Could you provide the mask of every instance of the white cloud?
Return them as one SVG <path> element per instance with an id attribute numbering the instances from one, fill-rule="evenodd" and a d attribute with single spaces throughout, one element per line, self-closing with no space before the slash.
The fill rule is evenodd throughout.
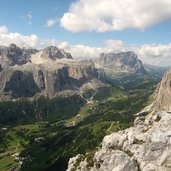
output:
<path id="1" fill-rule="evenodd" d="M 74 58 L 87 59 L 93 59 L 98 57 L 100 53 L 104 52 L 107 53 L 111 52 L 115 52 L 126 51 L 123 49 L 126 49 L 124 45 L 124 43 L 122 47 L 117 46 L 119 45 L 117 44 L 122 41 L 115 40 L 117 41 L 113 40 L 109 40 L 109 41 L 108 40 L 104 42 L 106 45 L 106 42 L 112 41 L 113 41 L 113 46 L 108 46 L 108 45 L 102 48 L 100 47 L 93 47 L 85 45 L 78 44 L 76 45 L 72 45 L 66 42 L 63 42 L 59 43 L 58 47 L 64 49 L 69 52 L 71 53 Z"/>
<path id="2" fill-rule="evenodd" d="M 32 22 L 32 15 L 30 14 L 27 15 L 28 18 L 28 22 L 31 26 Z"/>
<path id="3" fill-rule="evenodd" d="M 125 47 L 124 43 L 120 40 L 115 40 L 109 39 L 111 40 L 106 40 L 104 43 L 106 47 L 111 48 L 116 50 L 114 51 L 124 51 Z"/>
<path id="4" fill-rule="evenodd" d="M 27 14 L 22 16 L 23 19 L 27 21 L 30 26 L 32 23 L 32 21 L 33 17 L 31 12 L 27 13 Z"/>
<path id="5" fill-rule="evenodd" d="M 31 14 L 27 14 L 27 17 L 31 20 L 32 19 L 32 15 Z"/>
<path id="6" fill-rule="evenodd" d="M 79 45 L 71 45 L 70 48 L 66 49 L 68 51 L 72 54 L 72 56 L 76 58 L 80 58 L 87 59 L 99 57 L 97 56 L 102 52 L 102 48 L 90 47 L 91 46 Z"/>
<path id="7" fill-rule="evenodd" d="M 144 2 L 144 0 L 120 0 L 122 1 L 116 0 L 77 0 L 76 2 L 72 3 L 70 7 L 68 12 L 64 14 L 60 21 L 62 27 L 68 30 L 73 32 L 88 31 L 95 31 L 99 32 L 123 30 L 131 28 L 137 28 L 142 30 L 171 18 L 171 0 L 149 0 Z"/>
<path id="8" fill-rule="evenodd" d="M 152 44 L 150 45 L 143 45 L 140 47 L 135 48 L 134 50 L 138 55 L 141 60 L 146 63 L 153 64 L 151 65 L 164 66 L 171 66 L 171 44 L 164 45 L 160 44 Z"/>
<path id="9" fill-rule="evenodd" d="M 46 27 L 51 27 L 57 22 L 55 20 L 51 19 L 50 19 L 46 21 Z"/>
<path id="10" fill-rule="evenodd" d="M 0 45 L 8 46 L 9 44 L 14 43 L 21 47 L 26 47 L 39 48 L 39 49 L 44 47 L 47 46 L 53 45 L 57 45 L 57 41 L 54 39 L 45 40 L 40 38 L 36 35 L 34 34 L 26 36 L 27 35 L 23 35 L 19 33 L 8 33 L 8 28 L 5 26 L 0 26 Z"/>
<path id="11" fill-rule="evenodd" d="M 6 26 L 2 25 L 1 27 L 0 25 L 0 34 L 4 33 L 8 33 L 8 28 Z"/>
<path id="12" fill-rule="evenodd" d="M 161 66 L 171 66 L 171 44 L 161 45 L 163 44 L 153 44 L 138 46 L 133 46 L 125 45 L 122 41 L 118 40 L 107 40 L 104 42 L 106 46 L 101 48 L 96 47 L 92 47 L 83 45 L 70 45 L 70 44 L 66 42 L 62 42 L 57 46 L 61 48 L 62 48 L 71 53 L 74 58 L 93 59 L 98 57 L 100 53 L 104 52 L 105 53 L 113 52 L 115 53 L 123 51 L 133 51 L 139 56 L 137 57 L 143 61 L 143 63 L 147 63 L 152 65 Z"/>

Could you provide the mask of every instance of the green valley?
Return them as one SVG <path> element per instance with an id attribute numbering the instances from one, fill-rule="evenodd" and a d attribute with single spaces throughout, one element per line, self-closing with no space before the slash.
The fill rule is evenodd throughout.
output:
<path id="1" fill-rule="evenodd" d="M 0 142 L 0 170 L 4 171 L 21 165 L 22 171 L 56 170 L 56 168 L 61 171 L 66 170 L 69 158 L 75 155 L 90 153 L 95 147 L 99 146 L 104 136 L 113 132 L 121 130 L 131 126 L 135 117 L 134 114 L 138 112 L 149 103 L 152 94 L 159 80 L 153 79 L 148 75 L 143 77 L 138 75 L 132 76 L 127 76 L 122 78 L 122 80 L 112 78 L 109 79 L 111 86 L 103 87 L 98 89 L 93 99 L 87 102 L 78 95 L 74 95 L 70 97 L 59 97 L 51 99 L 43 97 L 36 100 L 31 101 L 24 99 L 13 102 L 6 101 L 0 103 L 1 120 Z M 126 90 L 121 84 L 130 84 L 135 86 L 127 86 Z M 89 92 L 88 92 L 83 96 L 88 97 Z M 130 83 L 123 81 L 123 80 L 130 80 Z"/>

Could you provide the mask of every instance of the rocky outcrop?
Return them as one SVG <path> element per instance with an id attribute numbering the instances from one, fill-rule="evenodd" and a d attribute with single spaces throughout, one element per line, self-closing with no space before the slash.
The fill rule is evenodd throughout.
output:
<path id="1" fill-rule="evenodd" d="M 68 59 L 72 59 L 72 58 L 71 54 L 66 52 L 62 49 L 59 49 L 55 46 L 50 46 L 42 50 L 41 58 L 48 59 L 46 58 L 50 59 L 49 58 L 54 60 L 57 59 L 67 58 Z"/>
<path id="2" fill-rule="evenodd" d="M 80 93 L 80 91 L 84 90 L 85 85 L 89 85 L 85 87 L 87 89 L 92 88 L 92 86 L 98 87 L 104 85 L 98 78 L 98 74 L 97 70 L 92 62 L 79 62 L 71 61 L 66 63 L 61 61 L 60 64 L 58 61 L 50 62 L 39 65 L 29 63 L 19 66 L 12 66 L 0 72 L 0 98 L 3 99 L 9 97 L 9 98 L 32 97 L 36 95 L 44 95 L 49 97 L 53 97 L 65 93 L 73 94 L 74 93 Z"/>
<path id="3" fill-rule="evenodd" d="M 15 72 L 11 72 L 7 71 L 8 76 L 4 83 L 5 85 L 3 89 L 3 90 L 5 94 L 7 93 L 12 97 L 16 98 L 23 97 L 31 97 L 33 96 L 40 91 L 34 79 L 33 74 L 32 72 L 26 72 L 18 70 L 13 71 Z M 0 79 L 3 80 L 3 78 Z"/>
<path id="4" fill-rule="evenodd" d="M 17 65 L 21 65 L 25 64 L 30 61 L 29 60 L 30 56 L 38 51 L 39 50 L 33 49 L 28 49 L 24 48 L 22 49 L 14 44 L 10 44 L 9 47 L 2 47 L 1 45 L 0 50 L 0 62 L 3 68 L 6 67 L 4 68 L 11 66 Z"/>
<path id="5" fill-rule="evenodd" d="M 0 73 L 2 70 L 3 69 L 1 63 L 0 65 Z"/>
<path id="6" fill-rule="evenodd" d="M 92 89 L 94 90 L 98 87 L 104 85 L 105 77 L 106 71 L 113 72 L 126 72 L 128 73 L 137 72 L 146 73 L 141 62 L 133 52 L 123 52 L 116 54 L 111 53 L 107 54 L 101 54 L 99 58 L 95 63 L 91 61 L 85 60 L 81 61 L 73 59 L 70 53 L 65 52 L 65 51 L 54 46 L 50 46 L 41 50 L 21 48 L 12 43 L 9 47 L 0 47 L 0 99 L 9 98 L 32 97 L 38 95 L 43 95 L 51 97 L 62 94 L 78 93 L 82 92 L 87 89 Z M 103 67 L 105 70 L 101 70 L 95 67 Z"/>
<path id="7" fill-rule="evenodd" d="M 156 92 L 157 96 L 156 94 L 156 99 L 154 103 L 153 107 L 158 110 L 164 110 L 170 112 L 171 112 L 171 69 L 167 71 L 167 72 L 164 76 Z"/>
<path id="8" fill-rule="evenodd" d="M 136 54 L 135 53 L 130 51 L 130 52 L 111 53 L 101 53 L 99 57 L 95 62 L 97 68 L 103 68 L 107 71 L 106 72 L 111 74 L 118 73 L 141 73 L 145 74 L 146 72 L 142 64 L 141 60 L 138 59 Z"/>
<path id="9" fill-rule="evenodd" d="M 94 163 L 91 167 L 86 159 L 79 163 L 77 162 L 80 161 L 79 157 L 70 159 L 67 171 L 75 170 L 80 171 L 170 171 L 171 169 L 171 124 L 170 126 L 171 118 L 171 114 L 164 111 L 149 114 L 146 118 L 142 116 L 137 118 L 134 123 L 135 126 L 120 132 L 105 136 L 102 142 L 102 147 L 97 150 L 93 158 Z"/>
<path id="10" fill-rule="evenodd" d="M 91 89 L 100 86 L 104 85 L 99 79 L 99 72 L 95 67 L 93 61 L 77 61 L 73 59 L 70 53 L 65 52 L 65 51 L 54 46 L 47 47 L 42 50 L 20 48 L 14 44 L 12 44 L 8 47 L 0 47 L 0 99 L 4 100 L 5 99 L 13 98 L 32 97 L 42 95 L 52 97 L 63 94 L 70 94 L 83 92 L 86 89 Z"/>
<path id="11" fill-rule="evenodd" d="M 137 117 L 134 122 L 134 126 L 122 131 L 105 136 L 101 144 L 101 146 L 94 154 L 92 158 L 91 163 L 89 162 L 90 158 L 88 159 L 79 155 L 73 158 L 71 158 L 68 164 L 68 171 L 74 170 L 79 171 L 171 171 L 171 111 L 170 113 L 171 106 L 171 69 L 165 75 L 162 80 L 157 90 L 157 94 L 154 103 L 147 107 L 141 112 L 137 114 Z M 148 112 L 149 113 L 146 117 L 144 114 Z"/>

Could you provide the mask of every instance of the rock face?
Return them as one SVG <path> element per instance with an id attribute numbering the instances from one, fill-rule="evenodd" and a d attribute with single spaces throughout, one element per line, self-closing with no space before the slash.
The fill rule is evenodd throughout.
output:
<path id="1" fill-rule="evenodd" d="M 54 46 L 49 46 L 51 47 L 48 47 L 42 50 L 41 58 L 50 59 L 48 58 L 53 59 L 55 60 L 56 59 L 68 58 L 66 59 L 72 59 L 72 58 L 71 54 L 64 51 L 65 50 L 58 49 L 58 48 Z"/>
<path id="2" fill-rule="evenodd" d="M 50 46 L 41 50 L 22 48 L 19 47 L 14 44 L 10 44 L 9 47 L 0 46 L 0 99 L 10 98 L 14 98 L 31 97 L 39 95 L 43 95 L 51 97 L 63 94 L 79 93 L 85 90 L 90 89 L 95 89 L 105 84 L 101 83 L 105 81 L 105 72 L 98 69 L 97 67 L 101 68 L 102 67 L 105 71 L 115 73 L 113 72 L 140 73 L 145 73 L 142 63 L 133 52 L 123 52 L 116 54 L 111 53 L 109 54 L 101 54 L 99 58 L 96 62 L 88 61 L 77 61 L 73 59 L 70 53 L 65 52 L 65 51 L 54 46 Z"/>
<path id="3" fill-rule="evenodd" d="M 9 68 L 5 70 L 0 73 L 0 93 L 2 97 L 9 96 L 13 98 L 24 97 L 31 97 L 38 93 L 47 96 L 52 97 L 61 93 L 65 91 L 80 91 L 87 82 L 91 82 L 92 84 L 97 83 L 103 85 L 98 79 L 98 75 L 97 71 L 91 63 L 86 64 L 81 62 L 73 63 L 71 62 L 67 64 L 55 62 L 51 62 L 47 64 L 38 65 L 32 64 L 27 64 L 20 66 L 9 67 Z"/>
<path id="4" fill-rule="evenodd" d="M 37 52 L 37 50 L 35 49 L 27 49 L 23 48 L 23 49 L 20 48 L 14 44 L 10 44 L 9 47 L 2 47 L 1 45 L 0 50 L 0 62 L 3 68 L 4 67 L 5 67 L 17 65 L 22 65 L 27 63 L 28 61 L 29 63 L 29 57 L 33 54 Z"/>
<path id="5" fill-rule="evenodd" d="M 107 73 L 112 73 L 110 74 L 117 73 L 121 73 L 119 72 L 126 73 L 141 73 L 145 74 L 146 72 L 143 66 L 141 61 L 137 58 L 137 55 L 133 52 L 129 51 L 131 52 L 110 53 L 101 53 L 99 57 L 95 62 L 97 68 L 103 68 L 105 69 Z"/>
<path id="6" fill-rule="evenodd" d="M 87 89 L 91 89 L 93 87 L 97 88 L 98 86 L 102 86 L 103 84 L 98 78 L 99 74 L 92 61 L 79 61 L 73 60 L 71 55 L 63 50 L 59 50 L 57 47 L 51 46 L 39 51 L 32 49 L 22 49 L 13 44 L 12 43 L 9 47 L 5 47 L 0 49 L 1 58 L 0 63 L 2 64 L 2 68 L 0 64 L 0 99 L 11 98 L 31 97 L 39 95 L 44 95 L 50 97 L 62 94 L 69 94 L 78 93 Z"/>
<path id="7" fill-rule="evenodd" d="M 165 110 L 169 112 L 171 112 L 171 69 L 169 70 L 168 70 L 166 74 L 164 76 L 161 82 L 159 88 L 158 86 L 156 101 L 154 103 L 154 107 L 158 109 L 159 110 Z"/>
<path id="8" fill-rule="evenodd" d="M 105 136 L 101 144 L 103 146 L 96 151 L 92 159 L 93 161 L 93 165 L 88 163 L 87 159 L 83 159 L 80 163 L 81 157 L 79 154 L 76 158 L 71 158 L 68 165 L 68 171 L 74 170 L 81 171 L 170 171 L 171 169 L 171 115 L 170 111 L 171 107 L 171 71 L 168 71 L 163 78 L 157 92 L 156 100 L 151 105 L 144 109 L 144 111 L 137 114 L 137 117 L 134 122 L 134 126 L 122 131 Z M 148 112 L 149 114 L 145 117 L 142 112 Z"/>
<path id="9" fill-rule="evenodd" d="M 134 127 L 125 130 L 120 132 L 105 136 L 102 142 L 102 147 L 98 150 L 96 152 L 93 158 L 94 166 L 90 166 L 86 159 L 79 164 L 78 165 L 79 158 L 72 158 L 69 163 L 67 171 L 74 169 L 78 171 L 170 171 L 171 169 L 171 124 L 170 126 L 171 118 L 171 114 L 164 111 L 152 113 L 146 117 L 139 117 L 135 120 Z"/>

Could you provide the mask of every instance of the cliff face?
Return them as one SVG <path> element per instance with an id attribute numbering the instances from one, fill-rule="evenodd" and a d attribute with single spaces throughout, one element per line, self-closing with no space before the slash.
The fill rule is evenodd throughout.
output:
<path id="1" fill-rule="evenodd" d="M 164 76 L 161 82 L 159 88 L 158 86 L 156 101 L 154 103 L 154 108 L 156 108 L 158 110 L 164 110 L 170 112 L 171 112 L 171 70 L 168 70 L 166 74 Z"/>
<path id="2" fill-rule="evenodd" d="M 122 131 L 105 136 L 101 144 L 103 147 L 98 148 L 91 159 L 91 163 L 89 162 L 90 158 L 88 159 L 79 155 L 70 159 L 67 171 L 71 171 L 73 169 L 79 171 L 143 171 L 171 171 L 171 116 L 170 112 L 171 106 L 171 71 L 168 71 L 163 78 L 157 90 L 156 100 L 150 106 L 146 107 L 143 111 L 138 114 L 134 122 L 134 126 Z M 143 116 L 144 111 L 150 113 L 146 116 Z"/>
<path id="3" fill-rule="evenodd" d="M 133 73 L 145 73 L 141 60 L 138 60 L 136 54 L 132 52 L 123 52 L 116 54 L 111 53 L 107 54 L 101 54 L 99 58 L 95 62 L 89 61 L 83 60 L 85 61 L 74 60 L 70 53 L 65 52 L 65 51 L 54 46 L 50 46 L 41 50 L 22 48 L 19 47 L 12 43 L 9 47 L 0 46 L 0 99 L 10 98 L 31 97 L 38 95 L 43 95 L 51 97 L 62 94 L 79 93 L 87 89 L 95 89 L 100 86 L 104 86 L 101 80 L 105 80 L 105 73 L 116 73 L 120 72 Z M 99 68 L 103 68 L 103 73 Z"/>
<path id="4" fill-rule="evenodd" d="M 49 46 L 51 47 L 44 48 L 42 51 L 41 58 L 49 59 L 49 58 L 54 60 L 57 59 L 67 58 L 68 59 L 72 59 L 72 57 L 70 53 L 68 53 L 61 49 L 58 49 L 58 48 L 54 46 Z"/>
<path id="5" fill-rule="evenodd" d="M 17 65 L 21 65 L 25 64 L 30 61 L 29 60 L 30 56 L 35 53 L 39 51 L 35 49 L 24 49 L 24 48 L 22 49 L 17 46 L 14 44 L 10 44 L 9 47 L 0 47 L 0 62 L 3 68 L 4 67 L 5 67 Z"/>
<path id="6" fill-rule="evenodd" d="M 70 93 L 68 94 L 78 93 L 86 88 L 87 89 L 92 88 L 93 86 L 97 87 L 103 85 L 101 81 L 98 78 L 98 71 L 95 67 L 93 62 L 89 61 L 79 61 L 73 60 L 71 55 L 63 50 L 58 49 L 57 47 L 51 46 L 39 51 L 32 49 L 22 49 L 13 44 L 8 47 L 1 47 L 0 51 L 1 57 L 0 64 L 0 99 L 11 98 L 32 97 L 36 95 L 43 95 L 51 97 L 61 94 Z"/>
<path id="7" fill-rule="evenodd" d="M 101 84 L 99 80 L 97 80 L 97 76 L 98 74 L 96 70 L 91 64 L 83 65 L 82 63 L 72 64 L 68 64 L 48 63 L 48 66 L 42 65 L 43 66 L 39 66 L 32 64 L 28 64 L 24 65 L 21 67 L 11 67 L 5 70 L 0 73 L 0 92 L 1 96 L 9 96 L 13 98 L 24 97 L 31 97 L 38 93 L 41 94 L 52 97 L 66 90 L 77 91 L 85 84 L 88 82 L 92 81 L 92 85 L 94 80 L 95 81 L 99 82 L 100 85 Z"/>
<path id="8" fill-rule="evenodd" d="M 115 73 L 123 72 L 128 73 L 141 73 L 145 74 L 146 72 L 143 66 L 141 61 L 137 58 L 137 55 L 133 52 L 121 52 L 119 53 L 104 53 L 100 54 L 99 58 L 95 61 L 96 67 L 99 68 L 104 68 L 107 72 L 112 74 Z"/>

